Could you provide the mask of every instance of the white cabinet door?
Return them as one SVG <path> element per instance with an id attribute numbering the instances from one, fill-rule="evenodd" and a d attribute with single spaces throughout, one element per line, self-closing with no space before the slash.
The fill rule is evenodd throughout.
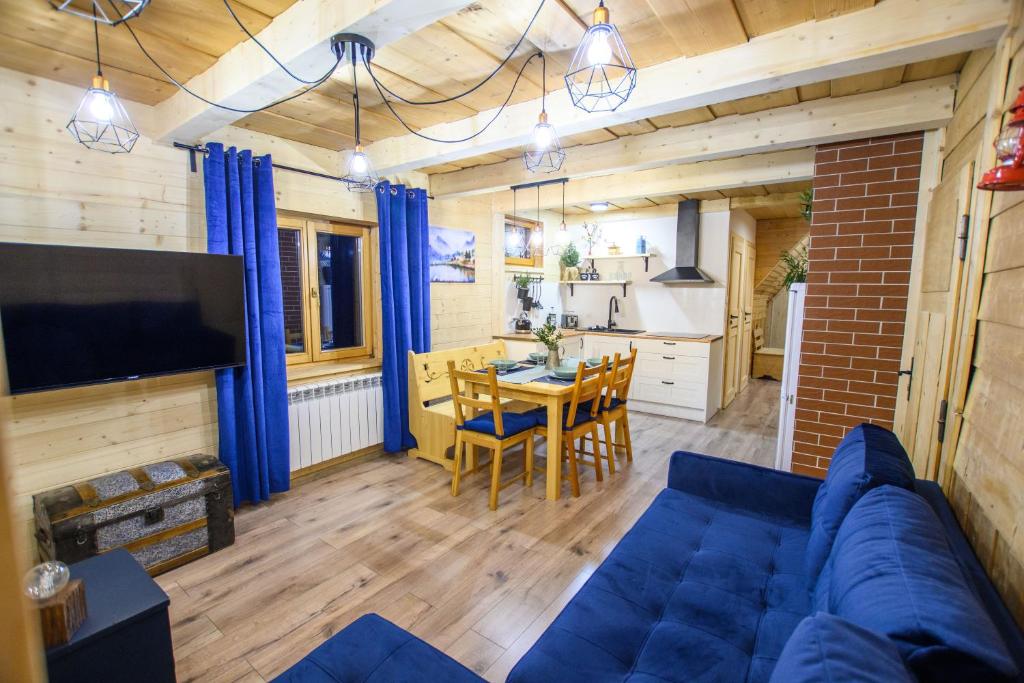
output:
<path id="1" fill-rule="evenodd" d="M 573 358 L 580 359 L 584 358 L 584 336 L 580 335 L 563 339 L 561 348 L 562 348 L 562 358 Z"/>
<path id="2" fill-rule="evenodd" d="M 528 358 L 529 353 L 545 350 L 539 342 L 525 340 L 505 340 L 506 353 L 509 359 L 516 360 L 524 360 Z"/>
<path id="3" fill-rule="evenodd" d="M 619 353 L 621 357 L 629 356 L 631 349 L 631 345 L 630 340 L 620 339 L 598 335 L 592 335 L 591 347 L 588 353 L 588 357 L 594 357 L 599 358 L 604 356 L 608 356 L 610 360 L 614 358 L 615 354 Z"/>

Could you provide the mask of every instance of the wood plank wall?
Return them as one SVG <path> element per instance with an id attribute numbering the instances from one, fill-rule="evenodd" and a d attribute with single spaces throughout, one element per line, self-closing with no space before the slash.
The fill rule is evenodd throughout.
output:
<path id="1" fill-rule="evenodd" d="M 0 91 L 5 92 L 4 125 L 0 132 L 0 241 L 193 251 L 204 251 L 206 237 L 201 173 L 190 173 L 187 153 L 141 138 L 131 154 L 112 156 L 78 146 L 63 127 L 84 90 L 0 68 Z M 33 493 L 117 470 L 192 453 L 217 451 L 216 399 L 212 373 L 192 373 L 161 378 L 40 393 L 9 399 L 11 418 L 9 426 L 15 509 L 27 532 Z M 478 283 L 433 287 L 434 333 L 439 348 L 477 343 L 490 338 L 491 236 L 490 201 L 431 202 L 431 222 L 478 232 Z M 278 208 L 336 219 L 377 222 L 373 198 L 346 192 L 335 182 L 284 172 L 274 173 Z M 212 139 L 273 154 L 277 161 L 334 174 L 340 167 L 339 153 L 230 127 L 213 135 Z M 145 134 L 150 108 L 128 102 L 127 106 L 140 130 Z"/>
<path id="2" fill-rule="evenodd" d="M 980 193 L 976 205 L 988 210 L 988 239 L 986 260 L 969 264 L 980 285 L 974 357 L 962 359 L 970 364 L 963 417 L 949 478 L 944 483 L 958 517 L 978 555 L 1017 619 L 1024 627 L 1024 443 L 1020 417 L 1024 412 L 1024 202 L 1023 192 Z M 1002 49 L 974 52 L 964 67 L 955 115 L 948 127 L 943 175 L 956 172 L 967 161 L 977 159 L 978 175 L 991 163 L 986 156 L 991 140 L 987 139 L 986 116 L 992 95 L 998 98 L 993 116 L 1000 117 L 1013 102 L 1024 79 L 1024 53 L 1020 48 L 1024 33 L 1018 28 Z M 975 240 L 986 225 L 974 226 Z M 971 255 L 976 262 L 981 260 L 976 248 Z M 969 309 L 966 332 L 972 328 Z"/>

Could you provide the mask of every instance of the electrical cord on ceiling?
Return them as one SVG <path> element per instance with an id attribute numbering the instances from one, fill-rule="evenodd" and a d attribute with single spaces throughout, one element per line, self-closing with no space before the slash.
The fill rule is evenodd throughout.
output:
<path id="1" fill-rule="evenodd" d="M 295 80 L 301 83 L 308 84 L 319 84 L 325 81 L 333 72 L 329 73 L 324 77 L 312 80 L 305 79 L 297 75 L 293 72 L 283 63 L 244 25 L 231 6 L 229 0 L 223 0 L 224 5 L 235 22 L 246 35 L 275 63 L 288 75 Z"/>
<path id="2" fill-rule="evenodd" d="M 446 144 L 455 144 L 464 142 L 474 139 L 486 131 L 497 119 L 508 105 L 514 93 L 518 83 L 525 69 L 535 57 L 544 60 L 544 53 L 538 52 L 530 56 L 519 69 L 508 95 L 493 116 L 481 129 L 466 137 L 455 139 L 440 139 L 421 133 L 409 126 L 396 110 L 381 88 L 380 84 L 371 74 L 371 78 L 384 103 L 395 118 L 408 132 L 418 137 L 429 141 Z M 363 62 L 369 72 L 369 62 L 364 55 Z"/>
<path id="3" fill-rule="evenodd" d="M 368 61 L 364 60 L 368 72 L 379 91 L 383 90 L 402 103 L 415 106 L 425 106 L 443 104 L 455 101 L 473 93 L 489 81 L 503 68 L 508 64 L 527 36 L 545 3 L 545 0 L 541 1 L 526 28 L 510 51 L 491 73 L 478 83 L 469 89 L 457 95 L 434 100 L 410 100 L 396 93 L 376 78 Z"/>
<path id="4" fill-rule="evenodd" d="M 334 64 L 323 76 L 308 87 L 303 89 L 298 92 L 257 108 L 250 109 L 233 107 L 214 102 L 198 94 L 176 79 L 147 51 L 128 22 L 121 23 L 128 31 L 136 44 L 145 56 L 169 81 L 186 93 L 209 105 L 223 110 L 246 114 L 256 113 L 264 111 L 278 105 L 298 98 L 313 90 L 327 80 L 336 70 L 340 64 L 342 58 L 338 56 Z M 108 0 L 113 5 L 112 1 Z"/>

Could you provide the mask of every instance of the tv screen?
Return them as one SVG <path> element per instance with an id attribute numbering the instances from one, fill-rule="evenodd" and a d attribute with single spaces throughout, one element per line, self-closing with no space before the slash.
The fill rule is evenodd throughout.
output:
<path id="1" fill-rule="evenodd" d="M 242 257 L 176 252 L 0 243 L 0 314 L 10 391 L 15 394 L 79 385 L 100 383 L 181 372 L 243 365 L 246 357 Z"/>

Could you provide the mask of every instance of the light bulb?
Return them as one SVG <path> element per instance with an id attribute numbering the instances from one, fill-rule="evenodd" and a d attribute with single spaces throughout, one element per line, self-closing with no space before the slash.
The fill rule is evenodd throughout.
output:
<path id="1" fill-rule="evenodd" d="M 593 66 L 601 64 L 607 64 L 611 61 L 612 51 L 608 40 L 609 36 L 609 30 L 602 28 L 593 32 L 592 39 L 588 49 L 587 56 L 589 63 Z"/>
<path id="2" fill-rule="evenodd" d="M 568 229 L 562 228 L 557 234 L 557 243 L 562 246 L 567 245 L 570 241 L 570 235 Z"/>
<path id="3" fill-rule="evenodd" d="M 546 150 L 552 145 L 552 131 L 550 125 L 544 124 L 536 124 L 534 131 L 534 140 L 536 149 L 541 151 Z"/>
<path id="4" fill-rule="evenodd" d="M 110 101 L 110 95 L 104 90 L 94 89 L 90 97 L 89 108 L 90 112 L 98 121 L 105 122 L 109 122 L 113 115 L 113 108 Z"/>
<path id="5" fill-rule="evenodd" d="M 350 173 L 355 175 L 356 174 L 360 175 L 366 173 L 368 169 L 368 160 L 364 152 L 353 152 L 349 165 Z"/>
<path id="6" fill-rule="evenodd" d="M 540 229 L 532 231 L 531 239 L 531 243 L 533 247 L 541 247 L 543 240 L 543 234 Z"/>

